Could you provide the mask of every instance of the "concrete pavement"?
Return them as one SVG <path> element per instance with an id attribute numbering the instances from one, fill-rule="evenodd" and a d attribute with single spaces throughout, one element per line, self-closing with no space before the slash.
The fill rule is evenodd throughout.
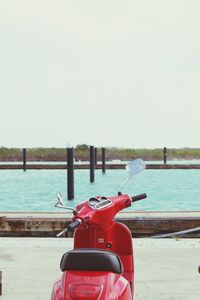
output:
<path id="1" fill-rule="evenodd" d="M 155 299 L 162 300 L 200 300 L 200 275 L 197 268 L 200 264 L 200 239 L 134 239 L 135 267 L 135 300 L 151 300 Z M 0 238 L 0 270 L 3 271 L 3 294 L 0 298 L 0 300 L 49 300 L 53 282 L 61 273 L 59 268 L 60 258 L 65 251 L 72 248 L 73 244 L 73 239 L 55 238 Z"/>

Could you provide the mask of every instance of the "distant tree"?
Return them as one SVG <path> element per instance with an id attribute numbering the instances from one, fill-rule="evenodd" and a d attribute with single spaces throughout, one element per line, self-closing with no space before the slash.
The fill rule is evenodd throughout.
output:
<path id="1" fill-rule="evenodd" d="M 78 150 L 88 150 L 89 148 L 90 147 L 86 144 L 78 144 L 75 149 Z"/>

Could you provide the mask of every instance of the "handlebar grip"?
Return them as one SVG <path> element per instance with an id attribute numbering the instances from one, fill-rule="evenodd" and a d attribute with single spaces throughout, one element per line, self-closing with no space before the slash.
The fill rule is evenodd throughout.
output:
<path id="1" fill-rule="evenodd" d="M 133 202 L 134 202 L 147 198 L 147 197 L 146 193 L 142 194 L 141 194 L 131 197 L 132 201 Z"/>
<path id="2" fill-rule="evenodd" d="M 79 226 L 82 222 L 80 219 L 77 219 L 77 220 L 68 225 L 67 228 L 69 230 L 73 230 Z"/>

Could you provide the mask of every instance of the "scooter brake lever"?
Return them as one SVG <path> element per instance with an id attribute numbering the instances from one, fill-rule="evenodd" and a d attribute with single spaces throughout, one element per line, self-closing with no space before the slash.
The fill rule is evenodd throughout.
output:
<path id="1" fill-rule="evenodd" d="M 65 228 L 65 229 L 61 231 L 61 232 L 56 235 L 58 237 L 62 236 L 62 235 L 68 231 L 68 228 Z"/>

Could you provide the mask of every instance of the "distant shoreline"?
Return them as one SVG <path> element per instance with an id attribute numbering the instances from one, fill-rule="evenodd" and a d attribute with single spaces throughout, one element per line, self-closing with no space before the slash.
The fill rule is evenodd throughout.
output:
<path id="1" fill-rule="evenodd" d="M 107 147 L 106 150 L 106 160 L 109 161 L 115 160 L 128 161 L 137 158 L 142 158 L 146 161 L 163 161 L 163 148 L 149 149 L 139 149 Z M 28 161 L 38 161 L 51 162 L 66 161 L 67 155 L 65 148 L 27 148 L 26 155 Z M 167 160 L 175 161 L 186 160 L 193 160 L 200 159 L 200 148 L 168 148 L 167 151 Z M 23 155 L 23 149 L 19 148 L 12 148 L 0 147 L 0 162 L 15 162 L 22 161 Z M 89 161 L 89 146 L 84 144 L 83 145 L 79 145 L 74 148 L 74 153 L 75 161 Z M 97 160 L 100 161 L 101 159 L 101 148 L 97 148 Z"/>

